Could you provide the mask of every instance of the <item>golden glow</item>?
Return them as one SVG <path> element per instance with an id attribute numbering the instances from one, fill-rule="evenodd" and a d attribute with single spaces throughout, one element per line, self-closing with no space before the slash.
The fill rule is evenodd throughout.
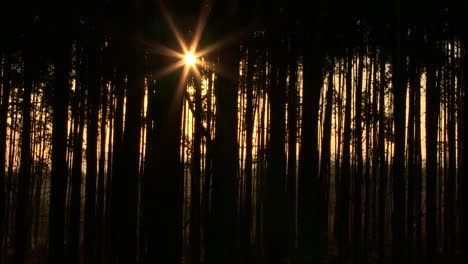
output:
<path id="1" fill-rule="evenodd" d="M 163 67 L 158 69 L 152 74 L 157 78 L 167 75 L 184 66 L 188 71 L 185 78 L 189 78 L 193 76 L 201 81 L 201 74 L 199 67 L 212 70 L 215 74 L 225 75 L 229 77 L 229 69 L 225 69 L 223 65 L 209 60 L 206 56 L 220 49 L 224 46 L 234 43 L 242 36 L 241 32 L 232 33 L 214 42 L 206 44 L 201 48 L 199 45 L 212 8 L 210 1 L 203 3 L 200 7 L 200 11 L 198 20 L 194 25 L 194 31 L 180 32 L 175 22 L 166 8 L 163 1 L 159 1 L 160 8 L 162 12 L 162 15 L 175 39 L 179 47 L 169 47 L 162 43 L 145 40 L 144 43 L 153 54 L 157 54 L 164 57 L 171 57 L 176 60 L 168 63 Z M 190 35 L 191 41 L 185 38 Z M 187 80 L 182 79 L 182 82 L 186 83 Z M 183 74 L 180 78 L 184 78 Z M 212 57 L 216 59 L 217 56 Z"/>
<path id="2" fill-rule="evenodd" d="M 184 57 L 184 61 L 187 66 L 192 66 L 196 63 L 196 59 L 197 59 L 194 53 L 193 52 L 189 52 L 187 53 L 186 53 Z"/>

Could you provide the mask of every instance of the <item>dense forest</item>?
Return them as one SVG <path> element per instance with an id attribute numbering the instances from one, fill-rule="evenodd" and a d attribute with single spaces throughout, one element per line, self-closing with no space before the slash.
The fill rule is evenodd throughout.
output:
<path id="1" fill-rule="evenodd" d="M 232 0 L 106 0 L 44 1 L 6 1 L 0 9 L 0 254 L 0 263 L 182 263 L 186 264 L 291 263 L 463 263 L 468 255 L 468 184 L 464 164 L 468 164 L 464 132 L 468 71 L 468 0 L 355 1 L 333 0 L 304 1 Z"/>

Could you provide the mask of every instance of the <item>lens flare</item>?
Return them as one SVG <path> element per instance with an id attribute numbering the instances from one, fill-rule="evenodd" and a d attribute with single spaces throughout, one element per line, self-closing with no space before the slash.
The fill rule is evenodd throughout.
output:
<path id="1" fill-rule="evenodd" d="M 187 66 L 191 66 L 195 64 L 196 62 L 196 57 L 194 53 L 193 52 L 189 52 L 187 53 L 186 53 L 184 57 L 184 61 Z"/>

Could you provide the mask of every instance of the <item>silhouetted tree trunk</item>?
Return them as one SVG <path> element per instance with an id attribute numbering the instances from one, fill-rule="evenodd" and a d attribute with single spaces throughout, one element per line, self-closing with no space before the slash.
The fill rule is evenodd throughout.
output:
<path id="1" fill-rule="evenodd" d="M 385 67 L 386 59 L 385 54 L 381 50 L 380 57 L 380 74 L 379 97 L 379 104 L 378 125 L 379 129 L 378 140 L 379 172 L 379 180 L 378 178 L 379 186 L 379 196 L 378 231 L 378 239 L 377 244 L 379 255 L 379 263 L 384 263 L 385 251 L 384 243 L 385 241 L 385 220 L 386 216 L 385 212 L 386 208 L 387 172 L 385 154 L 385 137 L 386 133 L 385 128 L 385 99 L 386 77 L 385 75 L 386 71 Z"/>
<path id="2" fill-rule="evenodd" d="M 182 224 L 183 176 L 182 166 L 180 159 L 182 109 L 183 97 L 185 93 L 186 83 L 181 83 L 182 80 L 186 80 L 188 67 L 183 73 L 179 70 L 161 78 L 156 81 L 156 90 L 154 108 L 155 112 L 155 124 L 152 135 L 151 143 L 152 143 L 148 170 L 145 174 L 143 190 L 143 211 L 145 232 L 147 236 L 147 255 L 144 259 L 145 263 L 180 263 L 182 246 Z M 166 58 L 159 57 L 161 69 L 174 62 Z"/>
<path id="3" fill-rule="evenodd" d="M 254 101 L 253 86 L 254 64 L 256 57 L 256 51 L 252 39 L 249 39 L 249 46 L 247 64 L 246 103 L 245 123 L 246 129 L 246 145 L 245 168 L 245 189 L 243 210 L 241 231 L 242 233 L 241 243 L 243 259 L 241 260 L 245 263 L 250 263 L 251 261 L 250 247 L 251 241 L 252 211 L 252 162 L 253 134 L 254 118 L 253 99 Z"/>
<path id="4" fill-rule="evenodd" d="M 421 134 L 421 89 L 420 80 L 421 70 L 419 67 L 417 70 L 418 79 L 417 77 L 418 83 L 416 84 L 414 97 L 415 103 L 415 135 L 414 139 L 415 145 L 415 154 L 414 175 L 416 183 L 415 198 L 415 238 L 417 253 L 420 256 L 422 253 L 422 224 L 423 208 L 422 197 L 423 193 L 422 184 L 422 152 L 421 141 L 422 143 Z"/>
<path id="5" fill-rule="evenodd" d="M 116 200 L 116 205 L 120 206 L 118 224 L 119 222 L 118 252 L 114 252 L 117 256 L 118 261 L 124 263 L 135 263 L 137 251 L 136 245 L 137 239 L 137 194 L 139 171 L 139 154 L 141 135 L 141 117 L 144 93 L 144 78 L 143 63 L 144 57 L 141 40 L 141 34 L 138 29 L 136 21 L 132 21 L 132 33 L 133 37 L 128 44 L 129 52 L 128 60 L 126 61 L 127 71 L 127 87 L 125 111 L 125 129 L 123 134 L 121 158 L 121 174 L 113 180 L 113 184 L 117 185 L 120 191 L 112 198 Z M 136 10 L 133 10 L 132 17 L 135 20 L 137 15 Z M 131 7 L 136 9 L 136 6 Z"/>
<path id="6" fill-rule="evenodd" d="M 216 52 L 216 59 L 218 64 L 223 66 L 223 74 L 218 74 L 214 83 L 216 100 L 216 121 L 213 161 L 212 195 L 211 204 L 212 211 L 210 223 L 210 231 L 206 258 L 206 263 L 235 263 L 238 256 L 237 248 L 239 239 L 238 232 L 236 200 L 237 172 L 238 164 L 237 119 L 237 110 L 238 96 L 237 83 L 239 72 L 239 47 L 235 44 L 231 44 Z M 221 4 L 217 3 L 214 9 L 218 16 L 213 23 L 229 23 L 228 27 L 223 27 L 217 32 L 217 36 L 221 38 L 237 25 L 237 0 L 233 0 Z"/>
<path id="7" fill-rule="evenodd" d="M 96 255 L 95 249 L 96 247 L 96 221 L 95 216 L 96 194 L 97 162 L 97 146 L 98 124 L 98 109 L 100 90 L 100 82 L 97 71 L 98 62 L 97 53 L 97 43 L 95 39 L 94 33 L 90 33 L 91 35 L 89 42 L 87 67 L 88 71 L 87 86 L 88 95 L 87 122 L 87 133 L 86 138 L 87 142 L 86 151 L 86 182 L 85 197 L 84 220 L 84 234 L 85 256 L 86 262 L 93 262 Z"/>
<path id="8" fill-rule="evenodd" d="M 54 53 L 54 71 L 55 76 L 52 107 L 53 111 L 52 152 L 52 163 L 51 180 L 50 203 L 49 228 L 49 262 L 63 263 L 65 253 L 64 248 L 65 209 L 65 196 L 67 173 L 68 175 L 66 158 L 67 140 L 68 99 L 70 84 L 69 76 L 71 60 L 71 48 L 66 35 L 56 40 L 56 45 Z"/>
<path id="9" fill-rule="evenodd" d="M 438 130 L 439 108 L 439 103 L 440 93 L 438 85 L 436 85 L 436 67 L 434 59 L 432 55 L 435 50 L 435 41 L 433 37 L 434 32 L 431 28 L 428 33 L 428 60 L 426 68 L 427 75 L 426 80 L 426 231 L 427 241 L 426 252 L 429 264 L 433 261 L 436 253 L 436 189 L 437 167 L 437 140 Z"/>
<path id="10" fill-rule="evenodd" d="M 468 187 L 467 168 L 466 164 L 468 164 L 467 146 L 466 133 L 466 126 L 468 123 L 468 119 L 467 104 L 466 104 L 468 92 L 468 78 L 466 77 L 468 73 L 468 34 L 466 26 L 465 27 L 464 34 L 462 34 L 461 47 L 462 45 L 462 55 L 464 59 L 462 64 L 463 70 L 463 77 L 464 75 L 462 86 L 464 96 L 463 97 L 463 102 L 464 102 L 462 111 L 464 117 L 463 120 L 463 127 L 465 134 L 462 135 L 463 142 L 462 155 L 463 160 L 462 167 L 462 175 L 460 175 L 462 183 L 462 206 L 461 210 L 462 218 L 462 249 L 464 253 L 464 260 L 467 261 L 468 259 L 468 192 Z M 468 3 L 465 2 L 463 11 L 468 11 Z"/>
<path id="11" fill-rule="evenodd" d="M 103 253 L 104 233 L 104 212 L 105 208 L 104 204 L 105 200 L 105 190 L 107 186 L 105 186 L 105 181 L 106 175 L 109 175 L 109 169 L 106 170 L 105 166 L 106 154 L 107 149 L 105 145 L 110 145 L 110 141 L 106 137 L 108 129 L 110 135 L 110 128 L 107 129 L 108 111 L 108 88 L 110 76 L 104 76 L 102 87 L 101 102 L 101 112 L 100 135 L 101 140 L 100 145 L 99 169 L 98 180 L 96 206 L 96 253 L 96 257 L 101 257 Z M 107 60 L 109 58 L 104 57 L 103 60 Z M 110 159 L 110 153 L 108 153 L 108 159 Z M 102 261 L 102 257 L 101 259 L 97 259 L 98 261 Z M 108 65 L 104 65 L 105 68 Z"/>
<path id="12" fill-rule="evenodd" d="M 344 141 L 343 149 L 342 168 L 340 197 L 339 201 L 340 205 L 342 218 L 339 225 L 339 255 L 339 263 L 344 263 L 348 255 L 349 217 L 349 191 L 351 175 L 350 168 L 351 126 L 351 103 L 352 81 L 352 52 L 349 48 L 346 58 L 346 78 L 345 113 L 344 128 L 343 143 Z"/>
<path id="13" fill-rule="evenodd" d="M 407 138 L 407 167 L 408 197 L 406 200 L 407 205 L 406 218 L 406 225 L 408 240 L 409 258 L 410 262 L 413 254 L 414 236 L 414 232 L 415 190 L 416 178 L 414 165 L 415 149 L 415 114 L 416 116 L 415 107 L 415 91 L 417 88 L 417 82 L 419 82 L 416 66 L 415 56 L 414 55 L 410 57 L 408 69 L 409 80 L 408 107 L 408 115 Z M 413 40 L 411 40 L 410 45 L 412 52 L 416 51 L 412 48 Z"/>
<path id="14" fill-rule="evenodd" d="M 85 117 L 84 98 L 82 91 L 85 82 L 83 73 L 84 73 L 83 57 L 80 53 L 84 50 L 79 48 L 77 57 L 79 61 L 77 67 L 77 84 L 75 89 L 75 93 L 73 97 L 72 114 L 74 116 L 73 125 L 73 157 L 72 164 L 71 187 L 71 196 L 68 235 L 68 247 L 70 263 L 79 263 L 80 234 L 81 210 L 81 191 L 82 169 L 83 137 Z"/>
<path id="15" fill-rule="evenodd" d="M 362 196 L 361 192 L 363 172 L 362 137 L 362 90 L 364 59 L 364 48 L 362 43 L 359 43 L 358 52 L 358 71 L 356 91 L 355 108 L 355 150 L 357 158 L 357 170 L 354 179 L 354 195 L 355 199 L 354 216 L 354 239 L 353 243 L 354 249 L 354 263 L 361 263 L 362 251 L 361 247 L 362 235 Z"/>
<path id="16" fill-rule="evenodd" d="M 219 63 L 226 66 L 231 77 L 220 75 L 216 76 L 215 84 L 216 108 L 216 123 L 213 162 L 213 177 L 212 182 L 213 186 L 212 197 L 212 212 L 210 224 L 211 228 L 207 251 L 207 263 L 234 263 L 237 255 L 235 250 L 237 242 L 236 205 L 236 187 L 238 159 L 237 148 L 237 84 L 236 82 L 238 74 L 238 51 L 236 46 L 231 46 L 223 50 L 218 56 Z"/>
<path id="17" fill-rule="evenodd" d="M 377 165 L 377 159 L 378 155 L 376 155 L 377 146 L 377 142 L 373 136 L 377 134 L 376 129 L 377 119 L 375 119 L 376 110 L 377 90 L 371 91 L 376 80 L 376 49 L 375 45 L 371 45 L 372 51 L 369 52 L 370 61 L 367 67 L 368 76 L 366 82 L 365 110 L 366 142 L 365 173 L 365 188 L 364 193 L 365 197 L 363 241 L 363 260 L 368 261 L 369 257 L 370 249 L 368 245 L 369 237 L 371 241 L 375 241 L 376 205 L 376 184 L 375 180 L 376 174 L 373 167 L 370 166 L 373 164 Z M 371 137 L 371 128 L 372 128 L 373 129 Z M 371 127 L 371 122 L 373 122 L 372 127 Z M 371 159 L 371 152 L 373 153 Z"/>
<path id="18" fill-rule="evenodd" d="M 321 146 L 320 175 L 320 182 L 325 188 L 320 191 L 322 196 L 320 202 L 322 207 L 320 212 L 321 220 L 320 224 L 321 228 L 322 243 L 326 243 L 328 240 L 328 210 L 330 174 L 331 168 L 330 162 L 331 154 L 330 143 L 332 131 L 332 108 L 333 102 L 334 80 L 334 72 L 335 62 L 334 55 L 329 55 L 331 56 L 329 64 L 328 81 L 328 86 L 326 94 L 326 105 L 325 109 L 323 125 Z"/>
<path id="19" fill-rule="evenodd" d="M 200 191 L 201 169 L 201 140 L 203 127 L 202 120 L 202 116 L 203 110 L 202 105 L 201 84 L 198 79 L 194 81 L 195 91 L 195 111 L 194 115 L 195 129 L 193 136 L 193 141 L 191 167 L 191 176 L 190 208 L 191 212 L 190 223 L 190 231 L 191 263 L 196 264 L 200 264 L 200 240 L 201 236 L 200 231 Z"/>
<path id="20" fill-rule="evenodd" d="M 457 175 L 456 174 L 456 149 L 457 145 L 455 136 L 456 132 L 455 101 L 456 89 L 454 64 L 455 58 L 455 49 L 454 36 L 452 36 L 451 41 L 447 43 L 447 52 L 449 52 L 447 59 L 448 64 L 446 68 L 447 72 L 448 94 L 447 98 L 448 102 L 448 106 L 447 129 L 448 137 L 447 141 L 448 145 L 448 173 L 445 191 L 447 195 L 446 207 L 446 219 L 444 220 L 447 225 L 446 231 L 446 254 L 453 256 L 456 248 L 455 237 L 456 218 L 455 209 L 455 202 L 456 188 L 455 184 Z M 451 34 L 453 34 L 453 29 L 450 28 Z"/>
<path id="21" fill-rule="evenodd" d="M 270 100 L 270 136 L 268 162 L 267 178 L 265 184 L 264 230 L 264 242 L 266 258 L 266 263 L 279 263 L 284 261 L 287 256 L 287 239 L 285 232 L 285 228 L 287 224 L 286 213 L 286 166 L 285 143 L 285 114 L 286 92 L 286 62 L 281 60 L 279 55 L 283 48 L 279 43 L 283 41 L 280 34 L 273 33 L 272 39 L 275 43 L 270 54 L 270 62 L 268 95 Z"/>
<path id="22" fill-rule="evenodd" d="M 16 210 L 15 239 L 15 256 L 14 263 L 23 263 L 25 255 L 29 247 L 30 224 L 29 220 L 31 216 L 31 199 L 30 190 L 32 173 L 31 132 L 31 96 L 33 81 L 34 53 L 31 44 L 33 40 L 32 29 L 32 21 L 26 25 L 25 41 L 23 50 L 24 74 L 24 87 L 22 95 L 22 104 L 21 108 L 22 112 L 21 143 L 21 151 L 20 164 L 18 178 L 18 186 Z"/>
<path id="23" fill-rule="evenodd" d="M 405 36 L 408 34 L 404 34 L 406 27 L 402 21 L 400 6 L 400 0 L 396 1 L 396 18 L 394 30 L 395 35 L 392 58 L 392 77 L 394 110 L 393 110 L 395 138 L 394 148 L 395 148 L 393 160 L 393 205 L 392 228 L 392 245 L 393 263 L 406 263 L 407 260 L 406 255 L 407 254 L 405 230 L 404 223 L 405 225 L 405 152 L 406 98 L 406 83 L 405 79 L 406 59 L 404 48 Z"/>
<path id="24" fill-rule="evenodd" d="M 340 223 L 343 211 L 341 207 L 341 176 L 340 164 L 342 135 L 343 119 L 342 103 L 344 77 L 343 78 L 344 72 L 341 60 L 339 61 L 337 67 L 338 65 L 338 91 L 336 101 L 336 110 L 337 112 L 335 121 L 337 128 L 336 127 L 337 132 L 335 150 L 335 204 L 336 202 L 335 210 L 334 229 L 335 237 L 338 243 L 337 247 L 338 251 L 338 257 L 340 257 L 340 227 L 341 229 Z"/>
<path id="25" fill-rule="evenodd" d="M 292 35 L 290 37 L 290 45 L 289 74 L 288 99 L 287 103 L 288 107 L 287 117 L 288 139 L 287 184 L 287 196 L 288 202 L 287 207 L 288 223 L 288 227 L 290 243 L 290 254 L 295 250 L 296 238 L 296 199 L 297 191 L 296 193 L 297 173 L 297 130 L 298 94 L 297 83 L 298 65 L 296 36 Z"/>
<path id="26" fill-rule="evenodd" d="M 3 125 L 0 125 L 0 256 L 4 255 L 3 254 L 4 220 L 6 223 L 6 208 L 7 204 L 6 175 L 6 156 L 7 144 L 6 146 L 7 138 L 7 122 L 11 85 L 10 87 L 11 71 L 11 55 L 7 52 L 2 50 L 3 54 L 2 81 L 1 101 L 0 110 L 0 123 Z"/>
<path id="27" fill-rule="evenodd" d="M 112 172 L 107 181 L 108 191 L 107 200 L 108 206 L 106 221 L 110 226 L 106 238 L 108 241 L 108 249 L 112 252 L 105 252 L 109 255 L 113 254 L 118 248 L 118 236 L 119 228 L 118 221 L 120 204 L 118 204 L 119 199 L 118 197 L 121 187 L 117 185 L 122 181 L 118 177 L 121 177 L 121 162 L 123 134 L 123 113 L 125 89 L 125 75 L 122 61 L 118 61 L 116 67 L 114 92 L 116 104 L 115 106 L 113 126 L 114 127 L 112 157 Z M 122 52 L 122 46 L 117 46 L 114 51 L 115 56 L 121 52 Z"/>
<path id="28" fill-rule="evenodd" d="M 211 187 L 212 171 L 212 156 L 213 142 L 211 138 L 212 123 L 213 119 L 212 117 L 213 83 L 213 76 L 212 72 L 209 73 L 208 85 L 206 99 L 207 97 L 206 130 L 205 138 L 206 142 L 205 163 L 204 180 L 203 184 L 202 203 L 202 207 L 203 230 L 205 251 L 207 246 L 206 241 L 209 236 L 210 204 Z"/>
<path id="29" fill-rule="evenodd" d="M 311 263 L 319 260 L 322 252 L 321 237 L 317 234 L 321 233 L 319 222 L 321 216 L 320 207 L 320 194 L 324 190 L 320 184 L 318 166 L 319 159 L 318 150 L 318 116 L 320 96 L 320 92 L 323 80 L 322 65 L 323 55 L 320 44 L 321 39 L 319 33 L 315 33 L 316 35 L 306 36 L 303 63 L 303 104 L 302 123 L 300 155 L 299 160 L 298 227 L 299 234 L 298 238 L 300 255 L 303 263 Z"/>

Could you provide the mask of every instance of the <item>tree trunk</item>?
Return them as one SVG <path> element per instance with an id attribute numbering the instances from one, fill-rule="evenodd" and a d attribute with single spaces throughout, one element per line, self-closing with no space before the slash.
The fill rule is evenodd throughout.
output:
<path id="1" fill-rule="evenodd" d="M 144 56 L 141 44 L 141 35 L 136 27 L 132 31 L 133 37 L 129 44 L 129 55 L 127 63 L 127 87 L 125 111 L 125 129 L 123 135 L 122 146 L 122 150 L 119 162 L 121 162 L 121 173 L 117 173 L 118 177 L 115 178 L 113 182 L 119 190 L 113 198 L 120 209 L 118 213 L 120 218 L 113 221 L 118 221 L 119 232 L 118 239 L 118 251 L 114 252 L 117 256 L 118 261 L 124 263 L 135 263 L 137 251 L 136 245 L 137 239 L 137 195 L 139 172 L 139 154 L 141 135 L 141 117 L 144 93 L 144 79 L 143 64 Z"/>
<path id="2" fill-rule="evenodd" d="M 346 80 L 345 111 L 344 130 L 343 143 L 344 141 L 343 150 L 341 184 L 340 198 L 339 200 L 342 218 L 339 225 L 339 263 L 344 263 L 348 255 L 349 217 L 349 204 L 348 202 L 350 197 L 349 191 L 351 175 L 350 168 L 351 122 L 351 103 L 352 81 L 352 51 L 348 49 L 348 53 L 346 59 Z"/>
<path id="3" fill-rule="evenodd" d="M 11 63 L 11 56 L 6 50 L 3 54 L 3 58 L 2 79 L 2 84 L 0 112 L 0 123 L 4 125 L 0 125 L 0 256 L 4 255 L 3 254 L 4 222 L 6 222 L 7 193 L 6 184 L 6 156 L 7 144 L 6 146 L 7 138 L 7 122 L 9 106 L 10 95 Z"/>
<path id="4" fill-rule="evenodd" d="M 362 126 L 362 90 L 364 59 L 364 47 L 360 46 L 358 49 L 359 56 L 358 61 L 358 70 L 355 105 L 355 142 L 355 150 L 357 157 L 357 170 L 354 179 L 354 199 L 355 203 L 354 212 L 354 239 L 353 243 L 354 249 L 354 263 L 361 263 L 362 251 L 361 247 L 362 235 L 362 196 L 361 192 L 362 185 L 363 169 Z"/>
<path id="5" fill-rule="evenodd" d="M 313 44 L 321 41 L 319 35 L 313 36 L 306 36 L 306 45 L 315 45 L 314 48 L 306 48 L 304 56 L 303 104 L 302 123 L 301 142 L 299 162 L 298 224 L 300 257 L 304 263 L 310 263 L 319 261 L 323 248 L 321 244 L 321 236 L 316 235 L 321 232 L 319 224 L 321 216 L 320 207 L 320 193 L 323 189 L 320 184 L 318 166 L 319 159 L 318 150 L 318 117 L 320 93 L 323 81 L 322 66 L 323 55 L 321 49 L 320 44 Z"/>
<path id="6" fill-rule="evenodd" d="M 386 73 L 385 66 L 386 60 L 385 55 L 381 50 L 380 57 L 380 76 L 379 99 L 379 118 L 378 123 L 379 129 L 378 140 L 379 172 L 379 198 L 378 231 L 378 242 L 379 262 L 382 263 L 384 262 L 385 252 L 385 216 L 386 208 L 387 172 L 385 154 L 385 137 L 386 133 L 385 128 L 385 97 L 386 79 L 385 75 Z"/>
<path id="7" fill-rule="evenodd" d="M 86 180 L 84 218 L 84 234 L 85 256 L 86 263 L 93 262 L 96 255 L 95 248 L 96 250 L 96 221 L 95 216 L 96 194 L 97 162 L 97 147 L 98 125 L 98 109 L 100 90 L 100 82 L 97 71 L 97 66 L 98 60 L 97 55 L 97 43 L 95 39 L 94 33 L 90 33 L 91 36 L 88 50 L 88 63 L 87 67 L 88 71 L 87 81 L 88 99 L 87 117 L 86 154 Z"/>
<path id="8" fill-rule="evenodd" d="M 462 201 L 463 207 L 461 208 L 462 216 L 462 249 L 464 253 L 464 260 L 467 261 L 468 259 L 468 193 L 468 186 L 467 169 L 466 164 L 468 164 L 467 145 L 467 141 L 464 133 L 462 137 L 463 141 L 462 156 L 463 160 L 462 169 L 462 175 L 460 175 L 462 183 Z M 468 78 L 466 78 L 468 71 L 468 34 L 466 26 L 464 32 L 462 36 L 462 55 L 464 59 L 462 64 L 463 70 L 463 82 L 462 87 L 464 96 L 463 97 L 463 102 L 464 102 L 462 111 L 464 117 L 463 120 L 463 128 L 466 134 L 466 125 L 468 124 L 467 104 L 468 84 Z M 465 2 L 464 11 L 467 12 L 468 10 L 468 3 Z"/>
<path id="9" fill-rule="evenodd" d="M 247 64 L 247 73 L 246 96 L 247 103 L 246 104 L 245 122 L 246 130 L 246 145 L 245 168 L 245 196 L 243 209 L 242 228 L 241 226 L 242 238 L 241 243 L 243 259 L 241 260 L 245 263 L 250 263 L 252 257 L 250 253 L 251 238 L 252 216 L 252 166 L 253 130 L 254 122 L 253 95 L 253 78 L 254 64 L 256 57 L 256 51 L 252 40 L 250 40 L 249 45 Z"/>
<path id="10" fill-rule="evenodd" d="M 201 84 L 199 80 L 195 80 L 195 111 L 194 115 L 195 129 L 193 136 L 193 141 L 191 167 L 191 171 L 190 178 L 191 176 L 190 209 L 190 230 L 191 262 L 193 264 L 200 264 L 200 253 L 201 249 L 200 244 L 200 240 L 201 236 L 200 231 L 200 192 L 201 170 L 201 140 L 203 127 L 202 118 L 203 110 L 202 105 Z"/>
<path id="11" fill-rule="evenodd" d="M 456 174 L 456 147 L 457 149 L 456 140 L 456 122 L 455 111 L 456 106 L 455 95 L 456 94 L 455 71 L 453 62 L 455 61 L 455 48 L 454 38 L 453 35 L 449 44 L 452 48 L 450 50 L 450 60 L 452 64 L 446 68 L 449 73 L 448 88 L 448 122 L 447 126 L 448 138 L 447 142 L 448 144 L 448 180 L 445 184 L 447 185 L 445 191 L 447 194 L 447 218 L 444 220 L 447 225 L 446 234 L 447 232 L 447 254 L 452 257 L 455 253 L 456 246 L 455 237 L 455 229 L 456 225 L 455 216 L 455 202 L 456 188 L 455 184 L 457 175 Z"/>
<path id="12" fill-rule="evenodd" d="M 33 78 L 34 56 L 32 48 L 30 45 L 33 40 L 32 33 L 32 28 L 27 28 L 25 35 L 25 43 L 23 51 L 24 69 L 24 88 L 22 98 L 22 117 L 21 140 L 21 151 L 20 164 L 18 178 L 18 186 L 16 210 L 15 239 L 15 254 L 14 263 L 23 263 L 25 255 L 29 247 L 29 239 L 30 229 L 29 220 L 31 216 L 31 195 L 30 191 L 31 181 L 32 160 L 31 145 L 31 95 L 33 83 Z M 32 27 L 32 23 L 26 26 Z"/>
<path id="13" fill-rule="evenodd" d="M 406 257 L 407 249 L 405 242 L 406 241 L 404 224 L 405 222 L 405 152 L 406 98 L 406 83 L 405 79 L 406 59 L 404 52 L 405 33 L 406 28 L 402 23 L 400 7 L 400 1 L 397 1 L 396 6 L 395 39 L 393 50 L 392 63 L 392 76 L 394 112 L 394 121 L 395 141 L 394 146 L 395 150 L 393 158 L 393 203 L 392 230 L 392 245 L 393 263 L 406 263 L 407 259 Z"/>
<path id="14" fill-rule="evenodd" d="M 414 242 L 414 229 L 415 195 L 415 190 L 416 178 L 414 165 L 415 149 L 415 114 L 416 116 L 415 107 L 415 90 L 418 88 L 416 84 L 420 81 L 416 73 L 417 69 L 416 61 L 414 56 L 410 56 L 409 71 L 408 73 L 409 77 L 408 119 L 407 136 L 407 167 L 408 197 L 406 200 L 407 205 L 406 220 L 406 225 L 409 247 L 409 256 L 411 261 Z"/>
<path id="15" fill-rule="evenodd" d="M 65 196 L 67 173 L 68 175 L 66 155 L 67 145 L 67 124 L 68 114 L 69 76 L 71 60 L 71 46 L 65 38 L 58 41 L 54 56 L 55 81 L 53 99 L 53 111 L 52 152 L 52 162 L 51 181 L 50 204 L 49 227 L 49 262 L 63 263 L 65 254 L 64 249 L 65 208 Z"/>
<path id="16" fill-rule="evenodd" d="M 287 208 L 289 237 L 290 241 L 290 253 L 294 252 L 295 248 L 297 232 L 296 231 L 296 202 L 297 164 L 297 120 L 298 111 L 297 109 L 298 103 L 297 76 L 298 72 L 297 51 L 296 52 L 297 46 L 295 37 L 293 34 L 290 38 L 291 45 L 289 67 L 289 74 L 288 99 L 287 125 L 288 131 L 288 157 L 287 165 L 288 163 L 287 172 L 287 195 L 288 203 Z"/>
<path id="17" fill-rule="evenodd" d="M 213 186 L 212 197 L 212 212 L 210 224 L 211 228 L 207 251 L 207 263 L 234 263 L 236 259 L 237 254 L 235 250 L 238 239 L 237 235 L 236 212 L 236 189 L 238 158 L 237 125 L 237 87 L 238 65 L 238 51 L 236 46 L 232 46 L 224 49 L 218 56 L 219 63 L 228 67 L 229 74 L 234 77 L 232 80 L 222 75 L 216 76 L 215 85 L 216 107 L 216 123 L 213 162 L 213 177 L 212 182 Z"/>
<path id="18" fill-rule="evenodd" d="M 321 208 L 321 218 L 320 222 L 321 228 L 322 243 L 326 243 L 328 240 L 328 208 L 330 181 L 331 174 L 330 176 L 331 167 L 330 163 L 331 155 L 331 143 L 330 143 L 332 131 L 332 111 L 333 99 L 334 83 L 333 81 L 334 77 L 334 73 L 335 61 L 333 55 L 331 55 L 328 76 L 328 87 L 326 95 L 326 100 L 325 115 L 323 125 L 321 146 L 320 175 L 320 179 L 321 185 L 325 187 L 321 192 L 322 197 L 320 198 Z"/>
<path id="19" fill-rule="evenodd" d="M 114 86 L 116 101 L 114 116 L 114 122 L 112 158 L 112 172 L 107 181 L 108 191 L 107 199 L 108 206 L 106 221 L 110 226 L 106 238 L 108 241 L 107 249 L 111 252 L 106 252 L 109 256 L 114 254 L 118 249 L 118 236 L 119 228 L 118 221 L 120 204 L 118 204 L 121 187 L 117 185 L 121 183 L 120 179 L 122 166 L 121 162 L 122 156 L 123 126 L 123 114 L 125 90 L 125 75 L 122 63 L 118 63 L 116 67 L 115 88 Z M 115 48 L 115 57 L 120 52 L 122 52 L 121 47 Z"/>
<path id="20" fill-rule="evenodd" d="M 285 232 L 286 220 L 286 166 L 285 143 L 285 114 L 286 92 L 286 62 L 279 59 L 279 52 L 283 50 L 279 43 L 282 41 L 280 35 L 274 34 L 273 40 L 275 43 L 270 58 L 269 82 L 268 93 L 270 101 L 270 134 L 268 164 L 267 177 L 265 187 L 264 228 L 264 237 L 266 260 L 267 263 L 279 263 L 285 261 L 287 254 L 287 239 Z"/>
<path id="21" fill-rule="evenodd" d="M 77 85 L 75 89 L 75 93 L 73 97 L 72 114 L 74 117 L 73 128 L 73 157 L 72 164 L 71 187 L 71 197 L 69 221 L 68 245 L 69 257 L 70 263 L 79 263 L 79 259 L 81 215 L 81 189 L 82 169 L 83 135 L 85 118 L 84 97 L 84 93 L 82 93 L 83 85 L 86 81 L 84 80 L 82 74 L 84 72 L 83 65 L 84 67 L 82 60 L 77 67 L 78 76 Z M 79 57 L 79 59 L 84 60 L 83 56 Z"/>
<path id="22" fill-rule="evenodd" d="M 432 38 L 435 31 L 431 30 L 428 32 L 429 60 L 426 71 L 427 72 L 426 83 L 426 230 L 427 242 L 426 251 L 428 262 L 433 262 L 436 252 L 436 199 L 437 165 L 437 142 L 438 128 L 440 91 L 436 82 L 436 66 L 433 58 L 430 54 L 435 51 L 435 40 Z"/>
<path id="23" fill-rule="evenodd" d="M 238 155 L 237 128 L 237 111 L 238 95 L 237 82 L 239 75 L 239 47 L 237 42 L 224 47 L 221 51 L 216 51 L 216 60 L 218 65 L 222 65 L 225 74 L 217 74 L 214 86 L 214 91 L 216 99 L 215 136 L 213 155 L 213 169 L 211 206 L 212 210 L 207 248 L 206 263 L 212 264 L 224 262 L 228 264 L 237 262 L 239 243 L 236 196 L 237 180 L 239 159 Z M 235 27 L 238 19 L 238 0 L 231 0 L 221 5 L 217 3 L 214 8 L 215 12 L 219 16 L 212 22 L 230 26 L 220 27 L 220 31 L 216 32 L 217 36 L 222 37 Z M 217 28 L 212 25 L 212 29 Z"/>

